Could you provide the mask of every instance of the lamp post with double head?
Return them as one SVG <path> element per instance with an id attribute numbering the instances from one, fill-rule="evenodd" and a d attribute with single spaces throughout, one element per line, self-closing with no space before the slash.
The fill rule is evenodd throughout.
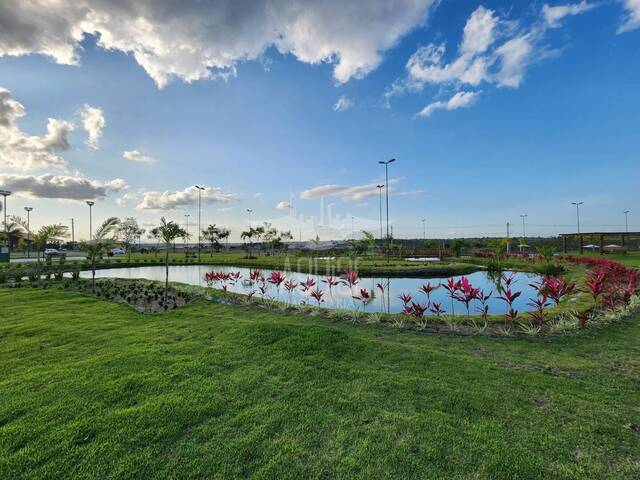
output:
<path id="1" fill-rule="evenodd" d="M 583 200 L 578 202 L 570 202 L 573 203 L 571 204 L 576 206 L 577 224 L 577 233 L 580 234 L 580 222 L 579 209 L 580 205 L 584 204 Z"/>
<path id="2" fill-rule="evenodd" d="M 628 221 L 628 216 L 630 212 L 631 214 L 630 210 L 627 210 L 623 212 L 625 215 L 625 230 L 627 234 L 629 232 Z"/>
<path id="3" fill-rule="evenodd" d="M 3 197 L 3 204 L 4 220 L 5 242 L 8 246 L 9 244 L 8 230 L 7 217 L 7 197 L 11 195 L 11 192 L 7 190 L 0 190 L 0 195 L 4 196 Z"/>
<path id="4" fill-rule="evenodd" d="M 382 189 L 386 185 L 380 184 L 376 185 L 377 190 L 378 188 L 379 194 L 379 212 L 380 234 L 380 240 L 382 246 L 383 238 L 383 233 L 382 212 Z"/>

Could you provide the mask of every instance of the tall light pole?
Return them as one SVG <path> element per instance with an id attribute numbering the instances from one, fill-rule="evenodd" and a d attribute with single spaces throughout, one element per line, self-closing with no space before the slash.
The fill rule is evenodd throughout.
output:
<path id="1" fill-rule="evenodd" d="M 354 222 L 354 216 L 351 216 L 351 235 L 352 239 L 355 239 Z"/>
<path id="2" fill-rule="evenodd" d="M 525 223 L 525 218 L 529 216 L 526 214 L 521 214 L 520 217 L 522 218 L 523 236 L 523 240 L 526 236 Z"/>
<path id="3" fill-rule="evenodd" d="M 198 185 L 194 185 L 196 186 L 194 187 L 198 189 L 198 261 L 200 261 L 201 249 L 201 192 L 206 188 Z"/>
<path id="4" fill-rule="evenodd" d="M 379 211 L 380 233 L 380 238 L 381 244 L 382 246 L 383 238 L 383 234 L 382 213 L 382 189 L 385 185 L 380 184 L 376 186 L 379 191 Z"/>
<path id="5" fill-rule="evenodd" d="M 579 209 L 580 205 L 584 204 L 583 200 L 578 202 L 570 202 L 573 203 L 571 204 L 576 206 L 577 222 L 577 233 L 580 234 L 580 222 Z"/>
<path id="6" fill-rule="evenodd" d="M 7 216 L 7 197 L 11 195 L 11 192 L 6 190 L 0 190 L 0 195 L 4 196 L 3 197 L 3 203 L 4 219 L 5 241 L 8 246 L 9 243 L 8 231 Z"/>
<path id="7" fill-rule="evenodd" d="M 628 221 L 628 214 L 631 213 L 630 210 L 627 210 L 623 212 L 625 215 L 625 229 L 627 233 L 629 232 Z"/>
<path id="8" fill-rule="evenodd" d="M 385 166 L 385 183 L 386 205 L 386 225 L 387 247 L 387 263 L 389 263 L 390 247 L 390 241 L 391 241 L 389 233 L 389 203 L 388 182 L 389 184 L 388 175 L 388 166 L 397 160 L 393 158 L 387 161 L 379 161 L 378 163 Z"/>
<path id="9" fill-rule="evenodd" d="M 247 213 L 248 213 L 249 221 L 249 229 L 253 228 L 252 227 L 251 218 L 251 214 L 252 216 L 253 210 L 251 209 L 246 209 Z"/>
<path id="10" fill-rule="evenodd" d="M 91 241 L 93 240 L 92 231 L 92 208 L 95 203 L 94 201 L 86 201 L 86 203 L 89 207 L 90 225 L 90 232 L 89 241 Z"/>
<path id="11" fill-rule="evenodd" d="M 30 213 L 33 209 L 33 207 L 24 207 L 24 209 L 27 213 L 27 258 L 30 258 Z"/>
<path id="12" fill-rule="evenodd" d="M 422 219 L 423 233 L 423 240 L 426 241 L 426 219 L 424 218 Z"/>
<path id="13" fill-rule="evenodd" d="M 189 225 L 189 220 L 190 214 L 184 214 L 185 218 L 185 230 L 187 235 L 185 237 L 185 249 L 188 245 Z"/>

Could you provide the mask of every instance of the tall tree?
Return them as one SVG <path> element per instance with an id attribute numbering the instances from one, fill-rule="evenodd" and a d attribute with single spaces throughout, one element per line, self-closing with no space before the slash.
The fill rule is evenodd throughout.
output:
<path id="1" fill-rule="evenodd" d="M 169 250 L 172 244 L 175 240 L 180 238 L 184 239 L 188 237 L 188 233 L 176 223 L 172 221 L 167 222 L 163 216 L 160 224 L 157 228 L 158 234 L 165 247 L 165 277 L 164 300 L 165 304 L 166 304 L 168 288 L 169 270 Z"/>
<path id="2" fill-rule="evenodd" d="M 86 252 L 87 256 L 91 263 L 92 277 L 92 290 L 95 294 L 95 278 L 96 264 L 97 260 L 101 258 L 104 253 L 115 244 L 117 229 L 121 221 L 116 217 L 111 217 L 104 221 L 95 233 L 93 238 L 89 241 L 80 244 L 80 249 Z"/>
<path id="3" fill-rule="evenodd" d="M 128 217 L 119 223 L 117 229 L 117 233 L 125 247 L 126 251 L 127 251 L 129 260 L 131 260 L 131 246 L 145 231 L 139 225 L 136 219 L 132 217 Z"/>

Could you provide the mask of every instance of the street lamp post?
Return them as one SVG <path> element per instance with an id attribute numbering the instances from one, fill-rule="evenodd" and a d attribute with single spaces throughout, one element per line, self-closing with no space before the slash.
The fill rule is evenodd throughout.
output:
<path id="1" fill-rule="evenodd" d="M 426 241 L 426 219 L 423 218 L 422 220 L 423 232 L 423 240 Z"/>
<path id="2" fill-rule="evenodd" d="M 379 212 L 380 232 L 380 239 L 382 245 L 383 239 L 383 234 L 382 213 L 382 189 L 386 185 L 382 185 L 380 184 L 376 186 L 379 191 Z"/>
<path id="3" fill-rule="evenodd" d="M 249 229 L 253 228 L 252 227 L 251 218 L 251 214 L 252 216 L 253 210 L 251 209 L 246 209 L 247 213 L 248 213 L 249 221 Z"/>
<path id="4" fill-rule="evenodd" d="M 387 263 L 389 263 L 390 250 L 390 246 L 389 223 L 389 201 L 388 182 L 389 184 L 388 175 L 388 166 L 397 160 L 393 158 L 387 161 L 379 161 L 378 163 L 385 166 L 385 184 L 386 206 L 386 225 L 387 247 Z"/>
<path id="5" fill-rule="evenodd" d="M 24 207 L 24 209 L 27 213 L 27 258 L 30 258 L 30 213 L 33 209 L 33 207 Z"/>
<path id="6" fill-rule="evenodd" d="M 520 217 L 522 218 L 523 236 L 523 240 L 526 236 L 525 223 L 525 218 L 529 216 L 526 214 L 521 214 Z"/>
<path id="7" fill-rule="evenodd" d="M 185 240 L 185 253 L 186 255 L 186 250 L 188 246 L 189 225 L 189 220 L 190 214 L 185 214 L 185 229 L 186 233 Z"/>
<path id="8" fill-rule="evenodd" d="M 627 210 L 623 212 L 625 215 L 625 230 L 628 234 L 629 231 L 628 222 L 628 214 L 631 213 L 630 210 Z"/>
<path id="9" fill-rule="evenodd" d="M 95 203 L 94 201 L 86 201 L 86 203 L 89 207 L 90 215 L 90 232 L 89 241 L 91 241 L 93 240 L 92 231 L 92 208 Z"/>
<path id="10" fill-rule="evenodd" d="M 355 239 L 354 220 L 354 216 L 351 216 L 351 235 L 352 239 Z"/>
<path id="11" fill-rule="evenodd" d="M 584 204 L 583 200 L 578 202 L 570 202 L 573 203 L 571 204 L 576 206 L 577 222 L 577 233 L 580 234 L 580 222 L 579 209 L 580 205 Z"/>
<path id="12" fill-rule="evenodd" d="M 201 251 L 201 192 L 206 188 L 198 185 L 194 185 L 198 190 L 198 261 L 200 261 Z"/>
<path id="13" fill-rule="evenodd" d="M 11 192 L 6 190 L 0 190 L 0 195 L 4 196 L 3 197 L 3 203 L 4 219 L 5 241 L 8 246 L 9 244 L 8 230 L 7 217 L 7 197 L 11 195 Z"/>

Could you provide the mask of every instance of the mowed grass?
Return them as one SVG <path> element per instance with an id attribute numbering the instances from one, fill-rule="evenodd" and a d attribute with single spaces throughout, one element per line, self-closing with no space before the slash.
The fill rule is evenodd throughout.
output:
<path id="1" fill-rule="evenodd" d="M 332 322 L 319 318 L 277 314 L 257 309 L 208 304 L 204 301 L 163 315 L 142 315 L 125 306 L 56 290 L 0 289 L 0 478 L 358 478 L 588 479 L 640 478 L 640 318 L 575 337 L 530 340 L 426 335 Z"/>

